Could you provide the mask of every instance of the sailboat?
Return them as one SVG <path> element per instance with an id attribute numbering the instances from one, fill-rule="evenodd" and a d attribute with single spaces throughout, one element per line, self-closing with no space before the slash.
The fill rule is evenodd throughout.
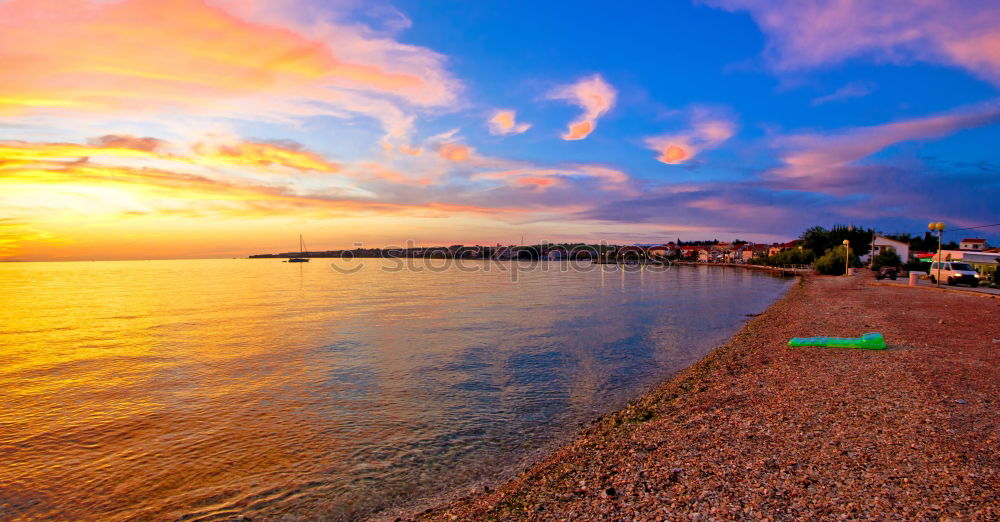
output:
<path id="1" fill-rule="evenodd" d="M 300 233 L 300 248 L 299 257 L 290 258 L 287 262 L 292 263 L 298 263 L 309 262 L 311 259 L 304 257 L 305 253 L 305 247 L 303 239 Z"/>

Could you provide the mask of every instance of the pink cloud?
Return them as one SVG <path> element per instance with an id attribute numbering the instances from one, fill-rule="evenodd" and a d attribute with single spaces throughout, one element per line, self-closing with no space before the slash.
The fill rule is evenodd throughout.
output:
<path id="1" fill-rule="evenodd" d="M 867 127 L 852 128 L 829 134 L 807 134 L 791 136 L 779 139 L 776 144 L 785 151 L 780 158 L 784 165 L 767 172 L 764 178 L 781 188 L 841 194 L 851 193 L 853 184 L 859 176 L 878 175 L 856 162 L 900 142 L 937 139 L 964 129 L 1000 123 L 1000 105 L 991 103 L 944 114 Z"/>
<path id="2" fill-rule="evenodd" d="M 792 69 L 838 63 L 854 57 L 870 57 L 880 61 L 903 62 L 914 59 L 964 68 L 995 84 L 1000 84 L 1000 3 L 957 0 L 885 0 L 874 2 L 851 0 L 812 1 L 790 0 L 703 0 L 708 4 L 734 11 L 747 10 L 768 37 L 767 53 L 772 65 L 779 69 Z"/>
<path id="3" fill-rule="evenodd" d="M 520 134 L 528 130 L 532 124 L 524 123 L 516 123 L 516 112 L 512 110 L 499 110 L 494 112 L 488 123 L 491 134 L 498 135 Z"/>
<path id="4" fill-rule="evenodd" d="M 591 179 L 596 180 L 602 190 L 627 194 L 635 194 L 629 176 L 623 171 L 613 168 L 599 165 L 587 164 L 575 164 L 557 168 L 532 165 L 526 165 L 512 168 L 482 172 L 473 175 L 471 179 L 500 180 L 515 186 L 532 185 L 540 188 L 544 188 L 557 186 L 570 179 Z"/>
<path id="5" fill-rule="evenodd" d="M 516 182 L 521 185 L 528 185 L 540 187 L 547 187 L 553 185 L 558 181 L 554 178 L 546 177 L 521 177 L 517 178 Z"/>
<path id="6" fill-rule="evenodd" d="M 464 162 L 470 159 L 472 155 L 472 148 L 466 145 L 457 143 L 445 143 L 438 148 L 438 153 L 440 157 L 453 162 Z"/>
<path id="7" fill-rule="evenodd" d="M 564 100 L 580 107 L 585 111 L 581 116 L 569 124 L 568 130 L 562 136 L 564 140 L 582 140 L 591 134 L 596 127 L 597 119 L 606 113 L 614 106 L 618 92 L 597 73 L 572 84 L 560 87 L 551 93 L 550 98 Z"/>
<path id="8" fill-rule="evenodd" d="M 426 49 L 400 43 L 357 26 L 335 25 L 329 22 L 293 22 L 278 16 L 266 17 L 251 8 L 255 3 L 222 1 L 215 4 L 194 0 L 125 0 L 110 2 L 79 0 L 12 0 L 0 3 L 0 93 L 0 114 L 133 114 L 181 110 L 197 114 L 230 114 L 270 118 L 361 114 L 377 118 L 392 135 L 404 135 L 413 121 L 407 112 L 413 108 L 444 107 L 455 103 L 461 85 L 444 70 L 444 57 Z"/>
<path id="9" fill-rule="evenodd" d="M 399 145 L 398 148 L 399 152 L 412 156 L 417 156 L 421 155 L 422 151 L 422 147 L 415 147 L 407 145 Z"/>
<path id="10" fill-rule="evenodd" d="M 696 113 L 690 128 L 683 132 L 650 137 L 645 140 L 647 147 L 659 153 L 657 160 L 666 164 L 681 164 L 690 160 L 701 151 L 713 148 L 728 140 L 735 132 L 736 124 L 726 118 L 709 116 L 703 113 Z"/>
<path id="11" fill-rule="evenodd" d="M 433 181 L 429 178 L 422 178 L 414 179 L 378 163 L 374 162 L 363 162 L 359 164 L 358 174 L 375 179 L 397 184 L 412 185 L 430 185 Z"/>
<path id="12" fill-rule="evenodd" d="M 773 206 L 766 203 L 748 202 L 729 195 L 707 197 L 690 201 L 685 205 L 688 207 L 725 215 L 730 217 L 755 221 L 774 221 L 788 214 L 785 209 Z"/>

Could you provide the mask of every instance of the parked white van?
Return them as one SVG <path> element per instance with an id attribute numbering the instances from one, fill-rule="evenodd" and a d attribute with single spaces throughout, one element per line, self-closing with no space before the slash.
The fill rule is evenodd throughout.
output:
<path id="1" fill-rule="evenodd" d="M 928 272 L 929 277 L 931 282 L 936 284 L 938 278 L 949 285 L 963 284 L 967 284 L 973 287 L 979 286 L 980 276 L 970 264 L 962 262 L 942 262 L 939 270 L 939 262 L 933 262 Z"/>

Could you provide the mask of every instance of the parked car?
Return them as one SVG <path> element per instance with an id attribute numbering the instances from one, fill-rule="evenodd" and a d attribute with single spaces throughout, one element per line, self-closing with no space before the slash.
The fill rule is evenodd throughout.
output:
<path id="1" fill-rule="evenodd" d="M 961 262 L 946 262 L 940 263 L 940 268 L 938 262 L 933 262 L 928 272 L 929 277 L 931 282 L 936 284 L 938 279 L 950 285 L 965 284 L 975 287 L 979 285 L 980 276 L 970 264 Z"/>
<path id="2" fill-rule="evenodd" d="M 879 280 L 884 279 L 887 277 L 892 280 L 896 280 L 898 273 L 898 269 L 894 267 L 884 267 L 874 276 Z"/>

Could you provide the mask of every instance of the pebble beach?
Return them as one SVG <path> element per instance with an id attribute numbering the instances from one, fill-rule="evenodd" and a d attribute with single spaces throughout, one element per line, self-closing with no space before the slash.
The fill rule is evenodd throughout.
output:
<path id="1" fill-rule="evenodd" d="M 600 418 L 582 430 L 577 437 L 507 483 L 479 488 L 463 497 L 412 516 L 420 520 L 731 519 L 948 519 L 997 520 L 1000 516 L 1000 414 L 1000 299 L 903 287 L 875 286 L 870 272 L 851 277 L 805 276 L 780 300 L 749 322 L 726 344 L 618 412 Z M 889 349 L 881 351 L 788 347 L 788 339 L 799 336 L 855 337 L 867 332 L 883 332 Z"/>

